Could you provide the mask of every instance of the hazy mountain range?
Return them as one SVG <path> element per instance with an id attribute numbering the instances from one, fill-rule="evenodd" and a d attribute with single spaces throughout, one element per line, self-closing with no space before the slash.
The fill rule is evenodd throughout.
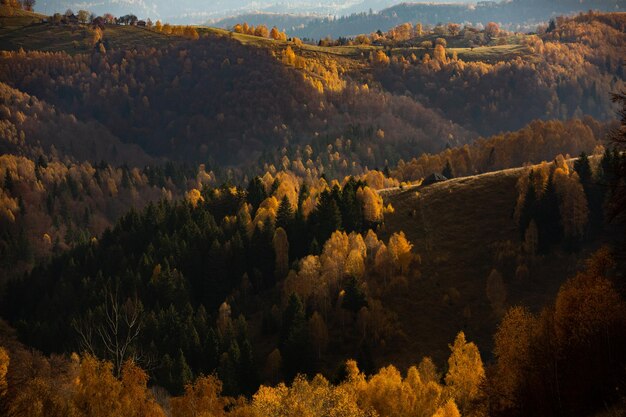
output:
<path id="1" fill-rule="evenodd" d="M 63 12 L 68 9 L 85 9 L 97 14 L 110 13 L 116 15 L 132 13 L 140 17 L 158 18 L 176 23 L 199 23 L 218 20 L 222 18 L 259 12 L 268 13 L 279 13 L 302 14 L 322 16 L 340 16 L 372 9 L 376 11 L 398 3 L 398 0 L 274 0 L 182 0 L 174 2 L 162 0 L 87 0 L 83 1 L 69 0 L 40 0 L 37 5 L 37 9 L 42 12 L 51 13 L 58 11 Z M 440 2 L 453 2 L 454 0 L 440 0 Z"/>
<path id="2" fill-rule="evenodd" d="M 498 2 L 485 1 L 474 3 L 441 3 L 400 3 L 374 13 L 366 13 L 362 12 L 334 18 L 320 18 L 312 20 L 300 26 L 286 27 L 288 34 L 302 38 L 319 39 L 329 36 L 333 38 L 354 36 L 364 33 L 371 33 L 378 30 L 386 31 L 395 26 L 408 22 L 418 22 L 429 25 L 451 22 L 474 25 L 479 27 L 490 22 L 496 22 L 509 30 L 526 32 L 536 30 L 538 24 L 544 24 L 558 16 L 569 15 L 590 10 L 621 12 L 626 11 L 626 0 L 510 0 Z"/>
<path id="3" fill-rule="evenodd" d="M 180 0 L 176 2 L 161 0 L 39 0 L 36 9 L 45 13 L 64 12 L 68 9 L 77 10 L 84 9 L 96 14 L 111 13 L 118 16 L 132 13 L 141 18 L 159 19 L 176 24 L 204 24 L 228 28 L 242 21 L 255 25 L 262 23 L 286 30 L 290 35 L 309 38 L 349 36 L 387 29 L 401 23 L 419 21 L 425 24 L 436 24 L 442 22 L 465 22 L 477 24 L 495 21 L 505 25 L 512 25 L 512 29 L 524 29 L 518 25 L 543 23 L 555 16 L 593 9 L 607 11 L 626 11 L 626 0 L 537 0 L 479 1 L 439 0 L 435 2 L 402 2 L 398 0 L 237 0 Z"/>

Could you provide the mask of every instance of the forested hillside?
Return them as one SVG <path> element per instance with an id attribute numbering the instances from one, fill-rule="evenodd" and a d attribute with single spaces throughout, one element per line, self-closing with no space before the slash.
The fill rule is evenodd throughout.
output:
<path id="1" fill-rule="evenodd" d="M 333 19 L 326 18 L 312 21 L 290 32 L 294 36 L 306 38 L 319 39 L 329 36 L 334 38 L 355 36 L 359 34 L 375 32 L 379 30 L 386 31 L 397 25 L 409 22 L 419 22 L 430 25 L 435 25 L 445 22 L 468 22 L 474 25 L 486 25 L 490 22 L 498 22 L 511 29 L 518 28 L 530 28 L 557 16 L 596 10 L 609 12 L 616 11 L 623 12 L 626 8 L 625 2 L 618 0 L 596 0 L 583 3 L 571 0 L 544 1 L 538 0 L 514 0 L 512 1 L 485 1 L 474 4 L 452 3 L 407 2 L 390 7 L 375 13 L 363 11 Z"/>
<path id="2" fill-rule="evenodd" d="M 431 27 L 408 18 L 383 31 L 368 31 L 352 38 L 325 39 L 314 46 L 279 30 L 241 21 L 228 30 L 138 21 L 135 17 L 93 16 L 69 11 L 45 21 L 15 23 L 0 42 L 0 218 L 0 415 L 12 416 L 422 416 L 586 416 L 623 410 L 626 307 L 624 277 L 625 98 L 625 14 L 592 12 L 556 19 L 536 34 L 509 31 L 492 22 L 480 29 L 450 21 Z M 516 2 L 476 6 L 475 10 L 525 7 Z"/>

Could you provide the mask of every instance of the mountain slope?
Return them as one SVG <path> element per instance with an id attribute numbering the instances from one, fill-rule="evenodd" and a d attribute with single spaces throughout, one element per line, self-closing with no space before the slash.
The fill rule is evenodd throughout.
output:
<path id="1" fill-rule="evenodd" d="M 359 13 L 333 19 L 326 18 L 313 21 L 303 27 L 290 33 L 290 35 L 306 38 L 321 39 L 328 36 L 335 38 L 374 32 L 378 30 L 387 31 L 393 27 L 407 22 L 434 25 L 450 22 L 466 22 L 476 25 L 485 25 L 489 22 L 498 22 L 512 29 L 522 27 L 534 31 L 537 25 L 557 16 L 592 10 L 599 10 L 609 12 L 618 12 L 626 10 L 626 3 L 622 0 L 595 0 L 588 2 L 578 2 L 566 0 L 545 2 L 535 2 L 531 0 L 519 0 L 503 2 L 454 3 L 450 4 L 434 3 L 402 3 L 373 14 Z"/>
<path id="2" fill-rule="evenodd" d="M 118 15 L 133 13 L 141 17 L 149 17 L 153 19 L 164 19 L 171 23 L 187 24 L 192 23 L 200 23 L 209 19 L 218 19 L 259 12 L 266 13 L 282 13 L 324 15 L 341 15 L 357 12 L 365 12 L 369 9 L 379 10 L 399 2 L 395 0 L 350 0 L 343 2 L 339 2 L 332 0 L 202 0 L 183 0 L 173 3 L 162 0 L 107 0 L 98 2 L 86 3 L 73 0 L 43 2 L 36 8 L 43 13 L 51 14 L 57 11 L 62 13 L 68 8 L 76 10 L 83 8 L 97 14 L 111 13 Z M 450 2 L 454 0 L 442 0 L 442 2 Z"/>
<path id="3" fill-rule="evenodd" d="M 155 161 L 137 146 L 123 143 L 100 124 L 92 121 L 85 123 L 77 120 L 75 116 L 57 110 L 48 104 L 0 82 L 0 108 L 2 131 L 0 131 L 0 153 L 25 156 L 35 160 L 42 154 L 64 160 L 83 161 L 87 160 L 98 161 L 105 160 L 117 165 L 128 164 L 132 166 L 143 166 Z"/>
<path id="4" fill-rule="evenodd" d="M 449 354 L 447 343 L 461 329 L 482 347 L 482 351 L 488 358 L 492 343 L 492 337 L 500 318 L 492 309 L 486 293 L 487 279 L 493 268 L 502 274 L 507 293 L 506 306 L 523 305 L 537 311 L 553 298 L 564 280 L 582 268 L 580 261 L 598 243 L 592 243 L 580 253 L 567 253 L 558 250 L 546 257 L 541 257 L 531 268 L 529 278 L 521 279 L 515 275 L 521 250 L 519 230 L 513 216 L 518 196 L 516 184 L 521 175 L 527 175 L 527 168 L 516 168 L 468 177 L 455 179 L 429 186 L 385 191 L 384 201 L 393 205 L 395 212 L 385 215 L 385 235 L 402 230 L 414 245 L 414 250 L 421 256 L 420 277 L 399 285 L 398 290 L 384 298 L 385 305 L 392 309 L 399 319 L 406 338 L 400 350 L 385 359 L 406 366 L 425 355 L 432 355 L 440 364 Z"/>
<path id="5" fill-rule="evenodd" d="M 265 162 L 279 163 L 282 156 L 278 151 L 283 147 L 295 153 L 298 147 L 312 146 L 315 152 L 325 153 L 329 144 L 349 132 L 362 165 L 379 166 L 396 161 L 402 156 L 415 156 L 424 151 L 439 151 L 448 142 L 455 144 L 467 143 L 474 135 L 444 119 L 439 114 L 406 97 L 398 96 L 354 82 L 344 76 L 344 69 L 334 57 L 322 54 L 305 61 L 302 68 L 286 64 L 282 58 L 285 45 L 267 40 L 263 47 L 243 44 L 226 36 L 210 35 L 197 41 L 177 43 L 160 49 L 117 50 L 89 55 L 44 54 L 37 52 L 25 54 L 13 53 L 0 57 L 0 79 L 83 120 L 97 120 L 123 141 L 138 144 L 149 154 L 218 165 L 251 166 L 265 153 Z M 384 136 L 376 137 L 376 131 L 385 132 Z"/>

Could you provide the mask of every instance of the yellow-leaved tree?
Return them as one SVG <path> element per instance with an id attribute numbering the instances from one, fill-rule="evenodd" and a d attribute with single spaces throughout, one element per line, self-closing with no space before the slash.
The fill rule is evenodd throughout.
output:
<path id="1" fill-rule="evenodd" d="M 450 399 L 441 407 L 434 413 L 432 417 L 461 417 L 461 415 L 454 401 L 455 400 Z"/>
<path id="2" fill-rule="evenodd" d="M 186 385 L 184 395 L 180 397 L 172 398 L 170 402 L 172 417 L 219 417 L 226 416 L 225 408 L 233 402 L 227 397 L 221 396 L 222 388 L 222 382 L 214 376 L 200 377 L 192 384 Z"/>
<path id="3" fill-rule="evenodd" d="M 187 193 L 186 197 L 188 201 L 189 201 L 194 208 L 197 207 L 198 203 L 200 202 L 204 202 L 204 198 L 202 197 L 201 192 L 197 189 L 194 188 Z"/>
<path id="4" fill-rule="evenodd" d="M 474 400 L 477 399 L 480 393 L 480 386 L 485 377 L 485 372 L 478 348 L 473 342 L 467 342 L 465 336 L 464 332 L 459 332 L 455 340 L 453 345 L 450 346 L 451 354 L 448 360 L 449 369 L 445 379 L 446 386 L 449 396 L 455 400 L 463 414 L 467 411 Z"/>
<path id="5" fill-rule="evenodd" d="M 357 279 L 361 279 L 365 272 L 365 266 L 363 257 L 361 252 L 355 249 L 350 251 L 345 264 L 345 274 L 349 276 L 353 277 Z"/>
<path id="6" fill-rule="evenodd" d="M 369 187 L 368 186 L 357 189 L 357 198 L 361 203 L 363 210 L 364 219 L 369 222 L 379 222 L 382 220 L 383 212 L 383 201 L 379 194 Z"/>
<path id="7" fill-rule="evenodd" d="M 395 233 L 390 237 L 387 249 L 393 263 L 400 272 L 401 274 L 405 275 L 408 273 L 410 265 L 414 258 L 414 254 L 412 252 L 413 245 L 407 240 L 405 235 L 402 231 L 398 233 Z"/>
<path id="8" fill-rule="evenodd" d="M 433 56 L 433 58 L 443 64 L 447 63 L 446 50 L 444 46 L 440 44 L 437 44 L 434 49 Z"/>

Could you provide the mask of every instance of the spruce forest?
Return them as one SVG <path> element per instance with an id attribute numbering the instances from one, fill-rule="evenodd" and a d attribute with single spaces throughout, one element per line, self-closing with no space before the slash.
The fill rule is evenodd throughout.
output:
<path id="1" fill-rule="evenodd" d="M 127 3 L 110 0 L 73 10 L 29 0 L 0 0 L 0 417 L 626 417 L 626 3 L 622 0 L 595 0 L 590 4 L 561 0 L 549 4 L 532 0 L 456 4 L 357 2 L 337 8 L 335 17 L 291 12 L 310 3 L 272 4 L 270 12 L 242 11 L 213 25 L 184 20 L 186 5 L 170 23 L 146 2 L 143 15 L 113 13 Z"/>

